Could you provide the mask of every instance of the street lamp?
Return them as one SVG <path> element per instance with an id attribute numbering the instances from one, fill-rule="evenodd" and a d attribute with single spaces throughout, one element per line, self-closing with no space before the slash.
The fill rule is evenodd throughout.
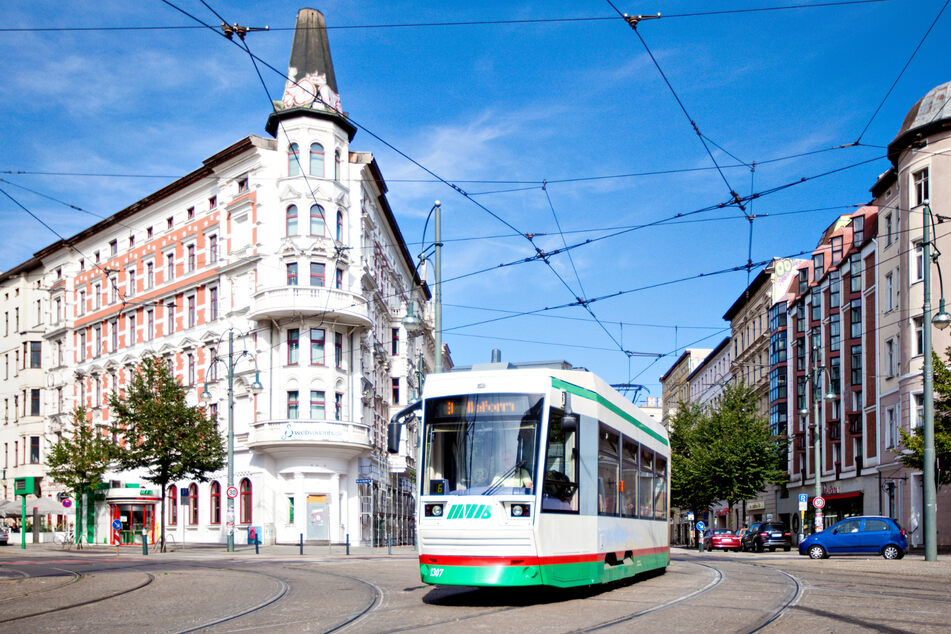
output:
<path id="1" fill-rule="evenodd" d="M 922 258 L 923 264 L 923 310 L 922 321 L 924 357 L 923 378 L 924 419 L 923 424 L 923 475 L 924 529 L 923 534 L 926 561 L 937 561 L 936 462 L 936 454 L 934 440 L 934 405 L 932 353 L 933 347 L 931 329 L 923 326 L 929 322 L 943 331 L 951 322 L 951 316 L 946 312 L 943 291 L 943 279 L 938 265 L 940 292 L 939 312 L 931 319 L 931 261 L 937 265 L 940 253 L 935 247 L 935 254 L 931 255 L 931 228 L 933 218 L 930 206 L 926 204 L 922 206 L 923 216 Z"/>
<path id="2" fill-rule="evenodd" d="M 234 399 L 234 370 L 237 363 L 244 357 L 249 357 L 255 365 L 255 379 L 249 389 L 252 394 L 259 394 L 263 391 L 263 387 L 259 380 L 259 373 L 255 357 L 245 349 L 235 358 L 233 349 L 234 335 L 233 329 L 229 329 L 228 336 L 228 353 L 227 360 L 216 355 L 209 364 L 208 371 L 217 363 L 226 364 L 228 381 L 227 438 L 227 485 L 228 489 L 234 488 L 234 428 L 233 421 Z M 228 525 L 227 552 L 234 552 L 234 499 L 231 495 L 227 495 L 227 521 Z M 207 403 L 212 400 L 212 395 L 207 388 L 207 370 L 204 389 L 200 396 L 201 400 Z"/>
<path id="3" fill-rule="evenodd" d="M 433 371 L 440 374 L 443 370 L 442 347 L 442 334 L 441 330 L 442 324 L 441 285 L 441 202 L 436 200 L 428 215 L 424 224 L 423 237 L 423 244 L 425 244 L 425 237 L 430 216 L 435 212 L 434 225 L 434 274 L 434 315 L 435 319 L 434 330 L 435 357 Z M 426 258 L 425 254 L 427 247 L 419 254 L 420 266 Z"/>
<path id="4" fill-rule="evenodd" d="M 828 371 L 825 367 L 819 364 L 818 348 L 813 348 L 813 369 L 814 437 L 814 498 L 822 498 L 821 475 L 821 448 L 820 441 L 822 434 L 821 401 L 824 400 L 831 403 L 839 398 L 838 394 L 832 390 L 831 385 L 825 393 L 821 394 L 822 376 L 823 371 Z M 814 532 L 822 532 L 822 508 L 815 508 Z M 803 408 L 798 411 L 804 417 L 808 416 L 808 408 Z"/>

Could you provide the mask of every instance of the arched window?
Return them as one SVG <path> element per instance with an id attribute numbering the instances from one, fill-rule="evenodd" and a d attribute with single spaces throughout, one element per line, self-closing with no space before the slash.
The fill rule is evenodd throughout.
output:
<path id="1" fill-rule="evenodd" d="M 168 523 L 168 525 L 173 526 L 177 524 L 177 520 L 178 496 L 176 487 L 172 485 L 167 488 Z"/>
<path id="2" fill-rule="evenodd" d="M 334 180 L 340 180 L 340 164 L 341 158 L 339 150 L 336 150 L 334 156 L 335 161 L 334 166 Z"/>
<path id="3" fill-rule="evenodd" d="M 196 483 L 191 483 L 188 488 L 189 496 L 188 502 L 189 508 L 189 525 L 197 525 L 199 521 L 198 512 L 199 514 L 198 506 L 199 508 L 198 499 L 198 487 Z"/>
<path id="4" fill-rule="evenodd" d="M 325 236 L 325 226 L 324 209 L 319 205 L 313 205 L 310 209 L 310 236 Z"/>
<path id="5" fill-rule="evenodd" d="M 240 482 L 239 490 L 240 492 L 239 523 L 248 524 L 252 523 L 252 487 L 249 478 L 243 478 Z"/>
<path id="6" fill-rule="evenodd" d="M 288 176 L 298 176 L 300 172 L 299 147 L 297 143 L 291 143 L 288 148 Z"/>
<path id="7" fill-rule="evenodd" d="M 342 242 L 343 240 L 343 223 L 344 225 L 343 216 L 343 212 L 340 210 L 338 210 L 336 216 L 336 240 Z"/>
<path id="8" fill-rule="evenodd" d="M 296 205 L 292 205 L 287 208 L 286 215 L 286 236 L 294 236 L 298 234 L 298 210 Z"/>
<path id="9" fill-rule="evenodd" d="M 322 145 L 318 143 L 312 143 L 310 147 L 310 175 L 320 177 L 324 177 L 324 149 Z"/>
<path id="10" fill-rule="evenodd" d="M 221 487 L 219 482 L 213 481 L 210 486 L 210 524 L 216 525 L 221 523 Z"/>

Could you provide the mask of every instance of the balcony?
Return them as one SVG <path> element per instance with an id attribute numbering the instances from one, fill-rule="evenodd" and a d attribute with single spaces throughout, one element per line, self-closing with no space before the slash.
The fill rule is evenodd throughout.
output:
<path id="1" fill-rule="evenodd" d="M 369 426 L 357 422 L 299 419 L 293 420 L 281 419 L 275 420 L 258 421 L 252 424 L 247 444 L 251 448 L 273 454 L 292 453 L 297 449 L 312 454 L 317 447 L 329 450 L 336 456 L 349 458 L 363 454 L 371 447 Z"/>
<path id="2" fill-rule="evenodd" d="M 299 286 L 282 286 L 259 291 L 253 295 L 248 317 L 255 320 L 271 318 L 282 318 L 303 315 L 307 316 L 328 314 L 333 316 L 334 321 L 344 324 L 368 327 L 372 324 L 367 315 L 367 300 L 362 296 L 346 291 L 321 287 Z"/>

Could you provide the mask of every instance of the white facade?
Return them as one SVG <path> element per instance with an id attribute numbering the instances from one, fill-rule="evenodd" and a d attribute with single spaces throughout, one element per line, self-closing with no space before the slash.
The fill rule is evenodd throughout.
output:
<path id="1" fill-rule="evenodd" d="M 69 411 L 84 403 L 94 422 L 110 423 L 109 394 L 124 388 L 136 364 L 147 354 L 167 358 L 195 406 L 206 387 L 223 436 L 228 432 L 228 374 L 233 368 L 235 543 L 244 543 L 250 526 L 263 530 L 263 540 L 290 543 L 300 540 L 374 544 L 412 541 L 415 442 L 407 443 L 401 456 L 386 454 L 386 427 L 391 414 L 407 404 L 434 363 L 430 293 L 418 274 L 386 199 L 386 184 L 372 155 L 349 148 L 356 130 L 339 108 L 329 55 L 301 61 L 294 55 L 310 49 L 304 39 L 327 36 L 323 28 L 298 29 L 291 61 L 304 65 L 297 83 L 288 82 L 284 103 L 267 122 L 274 139 L 249 136 L 205 160 L 200 168 L 94 226 L 35 255 L 46 292 L 43 350 L 52 357 L 39 381 L 47 389 L 43 425 L 48 434 L 68 429 Z M 177 542 L 225 542 L 229 531 L 226 472 L 224 468 L 204 482 L 176 481 L 164 493 L 135 473 L 112 473 L 97 494 L 85 539 L 99 543 L 128 543 L 144 524 L 155 541 L 161 522 L 152 519 L 163 494 L 166 498 L 166 534 Z M 408 333 L 402 324 L 411 300 L 423 322 L 422 334 Z M 315 10 L 302 10 L 299 20 L 324 21 Z M 259 377 L 264 392 L 253 395 L 249 387 Z M 122 524 L 119 532 L 110 530 L 113 519 Z M 311 95 L 310 103 L 300 98 L 301 89 Z"/>

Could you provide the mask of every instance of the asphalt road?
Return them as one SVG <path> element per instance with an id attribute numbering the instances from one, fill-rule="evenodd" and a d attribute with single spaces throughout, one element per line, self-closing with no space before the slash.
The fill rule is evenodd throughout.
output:
<path id="1" fill-rule="evenodd" d="M 216 547 L 143 556 L 135 550 L 100 549 L 80 553 L 38 548 L 0 547 L 0 632 L 185 632 L 189 631 L 362 632 L 554 632 L 658 630 L 664 632 L 793 632 L 947 632 L 951 626 L 951 556 L 930 564 L 914 554 L 895 562 L 876 557 L 843 557 L 815 561 L 790 553 L 698 553 L 675 548 L 669 571 L 611 586 L 569 590 L 541 589 L 496 590 L 426 586 L 420 583 L 416 555 L 408 548 L 359 551 L 350 556 L 314 551 L 301 556 L 294 547 L 274 547 L 229 554 Z"/>

